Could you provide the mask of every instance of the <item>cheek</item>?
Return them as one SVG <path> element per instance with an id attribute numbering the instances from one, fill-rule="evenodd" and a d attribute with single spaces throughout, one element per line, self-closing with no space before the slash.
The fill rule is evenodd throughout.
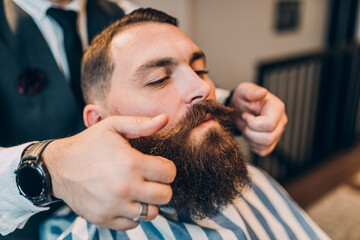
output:
<path id="1" fill-rule="evenodd" d="M 121 94 L 120 93 L 113 97 L 108 99 L 109 112 L 110 115 L 133 116 L 154 117 L 160 114 L 166 113 L 169 117 L 169 121 L 164 129 L 169 129 L 175 126 L 176 122 L 180 119 L 185 112 L 182 108 L 181 99 L 174 92 L 168 91 L 167 93 L 163 93 L 159 90 L 158 94 L 153 95 L 147 94 L 129 94 L 125 93 Z"/>
<path id="2" fill-rule="evenodd" d="M 161 100 L 161 102 L 157 107 L 153 107 L 152 110 L 153 116 L 155 116 L 164 113 L 168 115 L 169 119 L 168 123 L 167 124 L 161 131 L 166 130 L 168 130 L 174 127 L 175 127 L 176 124 L 181 118 L 185 112 L 185 111 L 182 107 L 181 102 L 174 99 L 170 100 L 166 99 L 168 100 Z"/>

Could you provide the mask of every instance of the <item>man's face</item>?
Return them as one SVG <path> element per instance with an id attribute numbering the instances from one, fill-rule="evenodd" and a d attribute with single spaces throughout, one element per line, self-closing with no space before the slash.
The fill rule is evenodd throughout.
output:
<path id="1" fill-rule="evenodd" d="M 113 40 L 110 49 L 111 56 L 115 66 L 111 81 L 111 87 L 106 99 L 106 115 L 141 116 L 155 116 L 162 113 L 169 114 L 169 123 L 162 130 L 152 136 L 138 139 L 130 139 L 130 145 L 146 154 L 162 156 L 173 161 L 177 168 L 177 176 L 172 184 L 173 192 L 173 197 L 168 206 L 173 208 L 178 212 L 185 212 L 196 218 L 211 216 L 234 199 L 241 191 L 248 181 L 246 166 L 244 159 L 228 128 L 231 122 L 232 110 L 215 102 L 215 87 L 206 73 L 205 57 L 201 50 L 179 29 L 169 24 L 146 23 L 130 27 L 117 35 Z"/>
<path id="2" fill-rule="evenodd" d="M 165 131 L 173 127 L 185 114 L 191 106 L 207 99 L 215 100 L 215 89 L 214 85 L 206 73 L 205 57 L 201 50 L 178 28 L 169 24 L 147 23 L 133 26 L 116 35 L 111 44 L 110 53 L 114 63 L 115 67 L 111 80 L 111 88 L 106 100 L 109 115 L 138 116 L 146 116 L 151 117 L 163 113 L 169 114 L 169 124 L 161 131 Z M 194 133 L 196 135 L 203 130 L 198 128 Z"/>

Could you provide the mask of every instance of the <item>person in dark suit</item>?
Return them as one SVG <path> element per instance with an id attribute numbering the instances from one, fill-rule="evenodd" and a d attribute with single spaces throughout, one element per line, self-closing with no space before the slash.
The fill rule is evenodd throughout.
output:
<path id="1" fill-rule="evenodd" d="M 0 0 L 0 146 L 9 147 L 28 142 L 16 147 L 7 148 L 0 151 L 0 183 L 5 189 L 1 192 L 0 211 L 0 233 L 4 235 L 24 225 L 33 214 L 46 210 L 46 206 L 53 201 L 53 197 L 60 198 L 79 214 L 98 225 L 121 230 L 135 227 L 140 223 L 133 219 L 137 213 L 127 211 L 123 206 L 130 202 L 141 202 L 150 203 L 145 220 L 153 220 L 158 214 L 157 205 L 166 203 L 170 200 L 172 192 L 169 184 L 173 181 L 176 171 L 173 163 L 167 159 L 145 155 L 131 148 L 126 139 L 152 135 L 167 124 L 167 116 L 163 115 L 154 118 L 126 117 L 115 117 L 84 131 L 81 111 L 84 105 L 80 89 L 79 70 L 81 54 L 94 37 L 98 33 L 108 25 L 124 15 L 124 11 L 115 4 L 104 0 L 45 1 L 37 0 Z M 237 87 L 228 103 L 240 110 L 235 121 L 236 125 L 249 141 L 254 151 L 261 155 L 267 154 L 274 148 L 282 133 L 287 120 L 283 103 L 272 94 L 254 84 L 244 83 Z M 49 195 L 37 199 L 19 194 L 17 188 L 22 181 L 14 181 L 18 175 L 20 159 L 35 147 L 42 148 L 38 156 L 48 176 L 42 180 L 49 185 L 43 186 Z M 153 184 L 157 190 L 139 194 L 143 183 L 138 179 L 145 179 Z M 49 139 L 59 139 L 52 142 L 42 142 L 33 144 L 33 140 L 42 141 Z M 124 174 L 109 174 L 109 170 L 118 171 Z M 68 175 L 77 177 L 69 179 Z"/>
<path id="2" fill-rule="evenodd" d="M 124 16 L 123 10 L 113 3 L 101 0 L 75 1 L 55 4 L 46 1 L 8 0 L 0 0 L 0 102 L 1 122 L 0 146 L 7 147 L 36 140 L 63 139 L 63 143 L 58 140 L 53 143 L 58 146 L 55 160 L 57 167 L 67 171 L 80 171 L 73 164 L 59 166 L 67 161 L 67 157 L 59 154 L 68 152 L 71 139 L 66 137 L 79 133 L 84 129 L 82 118 L 83 101 L 80 89 L 80 76 L 72 69 L 77 66 L 79 72 L 82 51 L 95 35 L 112 22 Z M 152 165 L 161 165 L 156 169 L 146 170 L 155 177 L 149 177 L 149 181 L 156 181 L 162 190 L 164 196 L 159 196 L 156 192 L 148 194 L 147 200 L 155 204 L 162 204 L 171 198 L 170 180 L 175 176 L 175 168 L 170 161 L 143 155 L 128 148 L 127 152 L 121 152 L 123 138 L 151 133 L 165 124 L 166 119 L 152 120 L 148 118 L 140 120 L 134 119 L 118 119 L 93 132 L 91 139 L 99 156 L 85 157 L 88 148 L 84 146 L 84 153 L 76 157 L 69 157 L 83 167 L 88 165 L 80 159 L 91 161 L 102 159 L 101 165 L 105 168 L 114 168 L 117 161 L 124 165 L 118 167 L 134 177 L 123 175 L 105 178 L 96 182 L 87 190 L 80 190 L 74 182 L 67 187 L 61 182 L 64 191 L 70 191 L 67 197 L 61 197 L 67 204 L 82 211 L 91 219 L 97 222 L 102 221 L 121 228 L 130 228 L 136 226 L 136 222 L 126 218 L 123 207 L 125 202 L 134 201 L 135 196 L 128 196 L 118 199 L 122 189 L 105 189 L 118 181 L 126 184 L 137 182 L 133 178 L 144 173 L 136 173 L 128 167 L 139 158 Z M 21 154 L 28 144 L 0 150 L 2 167 L 0 176 L 2 185 L 0 210 L 0 234 L 6 234 L 23 225 L 33 214 L 47 209 L 44 204 L 33 200 L 33 204 L 19 193 L 16 186 L 14 171 L 18 168 Z M 79 50 L 74 48 L 66 51 L 67 40 L 75 37 L 67 35 L 70 24 L 60 22 L 68 15 L 79 24 L 79 29 L 87 29 L 87 32 L 78 31 Z M 97 194 L 92 195 L 90 188 L 96 188 L 97 183 L 105 188 L 100 196 L 107 196 L 111 205 L 117 206 L 111 216 L 93 203 L 102 201 Z M 57 182 L 56 177 L 62 170 L 52 171 L 44 151 L 43 157 L 50 172 L 53 183 Z M 114 156 L 107 163 L 101 150 L 110 152 Z M 105 143 L 114 138 L 121 139 L 116 147 Z M 149 219 L 156 216 L 156 208 L 150 208 Z M 77 197 L 75 201 L 70 200 L 79 192 L 84 197 Z M 98 138 L 105 145 L 101 148 Z M 120 133 L 113 134 L 115 127 Z M 77 63 L 71 61 L 78 56 Z M 79 202 L 78 207 L 75 207 L 75 202 Z M 98 166 L 93 169 L 99 171 Z M 159 174 L 164 170 L 166 174 Z M 109 138 L 106 133 L 112 134 Z"/>

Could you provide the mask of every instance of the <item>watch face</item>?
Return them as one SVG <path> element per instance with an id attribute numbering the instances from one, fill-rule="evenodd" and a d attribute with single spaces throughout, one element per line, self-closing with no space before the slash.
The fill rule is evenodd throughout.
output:
<path id="1" fill-rule="evenodd" d="M 40 196 L 41 195 L 44 188 L 44 184 L 45 184 L 43 180 L 44 178 L 41 173 L 36 166 L 27 165 L 20 169 L 19 170 L 17 174 L 18 180 L 18 186 L 19 186 L 21 190 L 27 198 L 35 198 Z"/>

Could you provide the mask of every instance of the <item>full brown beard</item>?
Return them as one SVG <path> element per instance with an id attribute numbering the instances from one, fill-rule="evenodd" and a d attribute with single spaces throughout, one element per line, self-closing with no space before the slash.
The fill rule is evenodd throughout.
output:
<path id="1" fill-rule="evenodd" d="M 130 144 L 135 148 L 146 154 L 161 156 L 173 161 L 177 168 L 177 174 L 175 180 L 171 185 L 173 190 L 173 196 L 170 202 L 167 206 L 175 209 L 178 213 L 184 212 L 190 215 L 195 219 L 201 219 L 212 216 L 234 200 L 249 183 L 249 179 L 245 159 L 231 133 L 230 129 L 232 122 L 233 109 L 221 105 L 213 101 L 208 100 L 193 106 L 182 120 L 172 129 L 162 134 L 157 134 L 149 137 L 145 137 L 130 140 Z M 196 143 L 192 142 L 190 137 L 191 131 L 202 123 L 209 112 L 220 125 L 209 129 L 204 135 L 202 140 Z"/>

